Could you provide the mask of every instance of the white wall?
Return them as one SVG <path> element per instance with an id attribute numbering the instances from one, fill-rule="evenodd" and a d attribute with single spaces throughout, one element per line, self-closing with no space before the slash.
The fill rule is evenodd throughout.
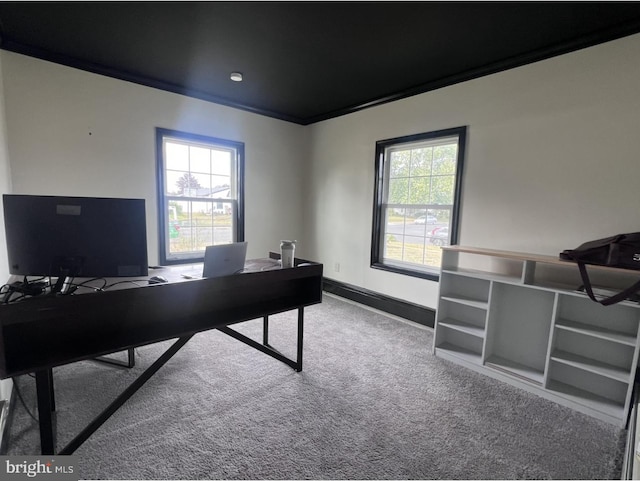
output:
<path id="1" fill-rule="evenodd" d="M 0 57 L 0 285 L 4 284 L 4 280 L 8 279 L 9 273 L 6 246 L 6 240 L 4 228 L 4 217 L 1 194 L 11 193 L 11 174 L 7 149 L 6 123 L 5 116 L 5 106 L 3 90 L 2 75 L 3 66 Z M 12 380 L 0 380 L 0 400 L 10 399 L 12 388 Z M 0 433 L 1 439 L 2 433 Z"/>
<path id="2" fill-rule="evenodd" d="M 9 277 L 9 273 L 6 246 L 6 240 L 4 228 L 4 215 L 2 207 L 2 200 L 1 195 L 7 193 L 11 193 L 11 173 L 8 154 L 6 128 L 5 105 L 4 89 L 2 79 L 3 64 L 0 57 L 0 280 L 4 280 Z"/>
<path id="3" fill-rule="evenodd" d="M 299 253 L 305 255 L 302 199 L 304 186 L 297 179 L 307 177 L 307 163 L 303 155 L 308 145 L 308 130 L 298 125 L 94 74 L 9 52 L 2 51 L 8 139 L 14 193 L 25 194 L 131 197 L 146 198 L 150 264 L 158 263 L 156 183 L 155 126 L 245 142 L 245 237 L 249 242 L 248 256 L 264 257 L 269 250 L 279 250 L 279 239 L 296 238 L 300 240 Z"/>
<path id="4" fill-rule="evenodd" d="M 623 232 L 640 231 L 640 61 L 640 34 L 586 49 L 323 122 L 311 126 L 311 174 L 314 181 L 310 192 L 309 229 L 313 241 L 311 258 L 324 263 L 327 277 L 430 307 L 436 306 L 437 283 L 369 268 L 370 258 L 374 176 L 374 150 L 376 141 L 405 135 L 467 125 L 468 131 L 459 244 L 553 255 L 582 242 Z M 340 273 L 334 270 L 335 263 L 340 263 Z"/>

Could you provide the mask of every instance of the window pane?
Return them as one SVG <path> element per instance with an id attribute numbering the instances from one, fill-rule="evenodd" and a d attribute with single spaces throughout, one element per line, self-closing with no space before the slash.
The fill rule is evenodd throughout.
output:
<path id="1" fill-rule="evenodd" d="M 189 196 L 200 197 L 208 197 L 211 192 L 211 176 L 207 174 L 193 173 L 191 177 L 192 181 L 192 186 L 193 191 Z"/>
<path id="2" fill-rule="evenodd" d="M 212 161 L 212 173 L 225 176 L 231 176 L 232 161 L 232 157 L 230 151 L 213 150 L 211 151 Z"/>
<path id="3" fill-rule="evenodd" d="M 233 242 L 233 231 L 234 227 L 233 222 L 234 217 L 233 214 L 234 211 L 232 202 L 214 202 L 214 209 L 213 219 L 214 225 L 214 235 L 213 244 L 221 244 Z"/>
<path id="4" fill-rule="evenodd" d="M 412 151 L 411 166 L 411 176 L 426 176 L 431 175 L 431 161 L 433 152 L 433 148 L 420 148 Z"/>
<path id="5" fill-rule="evenodd" d="M 434 209 L 430 209 L 429 212 L 431 214 L 436 218 L 435 225 L 449 225 L 451 221 L 451 206 L 447 206 L 450 208 Z"/>
<path id="6" fill-rule="evenodd" d="M 404 236 L 395 234 L 386 234 L 385 237 L 384 251 L 383 254 L 384 259 L 395 260 L 402 261 L 403 250 L 403 246 Z"/>
<path id="7" fill-rule="evenodd" d="M 193 147 L 193 146 L 189 148 L 190 154 L 190 168 L 192 172 L 204 173 L 208 174 L 211 172 L 211 168 L 210 149 L 199 147 Z"/>
<path id="8" fill-rule="evenodd" d="M 185 176 L 188 177 L 188 172 L 180 171 L 175 171 L 167 170 L 165 176 L 166 178 L 165 193 L 172 195 L 183 195 L 183 190 L 186 184 L 184 180 L 182 180 Z"/>
<path id="9" fill-rule="evenodd" d="M 187 171 L 189 170 L 189 163 L 188 146 L 181 144 L 172 143 L 167 141 L 165 144 L 165 165 L 167 169 Z"/>
<path id="10" fill-rule="evenodd" d="M 405 177 L 409 175 L 409 170 L 411 158 L 411 150 L 404 150 L 402 151 L 395 151 L 391 152 L 390 157 L 390 178 L 401 177 Z"/>
<path id="11" fill-rule="evenodd" d="M 454 143 L 449 145 L 434 147 L 433 160 L 433 175 L 454 174 L 455 172 L 457 147 Z"/>
<path id="12" fill-rule="evenodd" d="M 424 257 L 425 237 L 405 236 L 403 259 L 406 263 L 407 262 L 418 264 L 424 264 Z"/>
<path id="13" fill-rule="evenodd" d="M 399 178 L 397 179 L 391 179 L 389 182 L 389 198 L 388 203 L 395 204 L 404 204 L 408 202 L 409 178 Z"/>
<path id="14" fill-rule="evenodd" d="M 402 209 L 387 208 L 385 210 L 385 230 L 388 232 L 396 232 L 397 234 L 398 228 L 401 234 L 403 232 L 404 214 L 402 213 Z"/>
<path id="15" fill-rule="evenodd" d="M 206 181 L 206 180 L 189 172 L 185 172 L 175 179 L 175 189 L 179 195 L 190 196 L 197 197 L 199 190 L 203 188 L 200 182 L 202 180 Z"/>
<path id="16" fill-rule="evenodd" d="M 190 203 L 182 201 L 170 201 L 167 215 L 168 223 L 168 227 L 169 249 L 170 253 L 192 252 L 191 235 L 191 222 Z"/>
<path id="17" fill-rule="evenodd" d="M 409 204 L 425 204 L 429 203 L 430 191 L 431 177 L 412 177 L 409 182 Z"/>
<path id="18" fill-rule="evenodd" d="M 386 240 L 384 248 L 383 256 L 401 259 L 402 254 L 401 249 L 394 254 L 398 245 L 400 245 L 397 240 L 403 238 L 405 226 L 405 217 L 401 210 L 403 209 L 385 208 L 385 222 L 384 233 Z M 391 249 L 392 253 L 387 253 L 388 249 Z"/>
<path id="19" fill-rule="evenodd" d="M 228 192 L 224 195 L 225 197 L 229 196 L 229 188 L 231 181 L 229 176 L 222 176 L 216 175 L 211 177 L 211 184 L 216 191 L 221 190 L 225 190 Z M 219 195 L 215 196 L 219 198 Z M 222 189 L 224 187 L 227 189 Z"/>
<path id="20" fill-rule="evenodd" d="M 169 224 L 170 252 L 171 257 L 179 257 L 185 254 L 191 254 L 198 251 L 202 251 L 209 245 L 230 243 L 234 241 L 233 231 L 235 226 L 233 224 L 233 202 L 183 201 L 170 201 L 169 216 L 172 219 Z"/>
<path id="21" fill-rule="evenodd" d="M 435 227 L 427 232 L 427 239 L 428 243 L 434 246 L 445 246 L 450 245 L 449 230 L 448 225 L 440 225 Z"/>
<path id="22" fill-rule="evenodd" d="M 455 177 L 453 175 L 449 176 L 440 176 L 432 177 L 431 204 L 453 204 L 454 194 Z"/>

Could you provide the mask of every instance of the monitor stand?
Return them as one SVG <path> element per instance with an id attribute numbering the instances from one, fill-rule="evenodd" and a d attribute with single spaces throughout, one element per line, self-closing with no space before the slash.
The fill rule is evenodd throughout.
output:
<path id="1" fill-rule="evenodd" d="M 64 293 L 64 290 L 65 286 L 68 276 L 67 277 L 68 272 L 62 272 L 58 275 L 56 283 L 51 287 L 51 294 L 54 295 L 58 293 Z"/>

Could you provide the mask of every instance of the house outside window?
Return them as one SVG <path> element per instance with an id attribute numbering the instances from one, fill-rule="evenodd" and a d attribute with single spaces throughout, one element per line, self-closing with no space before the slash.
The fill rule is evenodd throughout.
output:
<path id="1" fill-rule="evenodd" d="M 466 137 L 466 126 L 380 141 L 376 142 L 376 178 L 374 206 L 371 263 L 372 267 L 413 276 L 438 280 L 441 263 L 441 247 L 457 243 L 464 152 Z"/>
<path id="2" fill-rule="evenodd" d="M 243 174 L 244 143 L 165 129 L 157 128 L 156 133 L 160 254 L 160 264 L 165 265 L 203 261 L 205 246 L 244 241 Z"/>

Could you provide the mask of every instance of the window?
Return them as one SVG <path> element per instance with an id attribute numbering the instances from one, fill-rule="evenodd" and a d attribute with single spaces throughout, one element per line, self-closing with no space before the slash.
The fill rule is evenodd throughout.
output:
<path id="1" fill-rule="evenodd" d="M 167 265 L 203 260 L 205 246 L 229 243 L 244 240 L 243 175 L 244 144 L 237 142 L 170 130 L 156 128 L 157 151 L 160 255 L 160 264 Z"/>
<path id="2" fill-rule="evenodd" d="M 437 280 L 441 263 L 441 246 L 455 244 L 457 238 L 462 169 L 466 134 L 466 127 L 449 129 L 376 142 L 376 176 L 371 263 L 373 267 L 424 278 Z"/>

